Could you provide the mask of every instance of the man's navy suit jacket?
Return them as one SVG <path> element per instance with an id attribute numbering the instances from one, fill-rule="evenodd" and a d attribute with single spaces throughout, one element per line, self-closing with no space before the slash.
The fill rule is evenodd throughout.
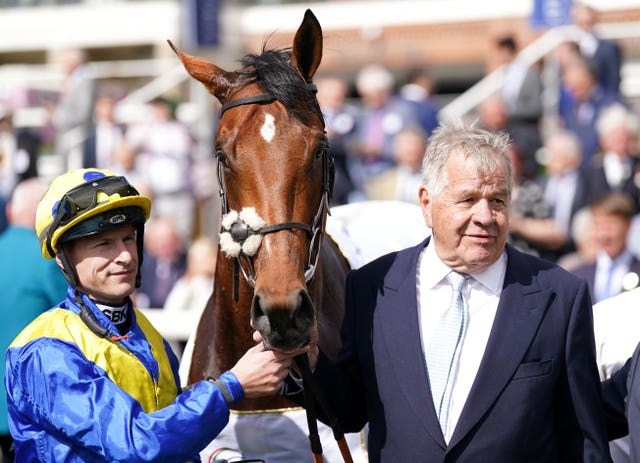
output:
<path id="1" fill-rule="evenodd" d="M 610 462 L 595 356 L 591 303 L 586 282 L 552 264 L 507 247 L 508 261 L 504 286 L 490 336 L 478 373 L 450 442 L 446 445 L 437 419 L 429 386 L 418 321 L 416 271 L 419 254 L 428 243 L 428 239 L 418 246 L 384 256 L 349 274 L 347 281 L 345 318 L 343 324 L 343 349 L 336 365 L 321 353 L 314 373 L 345 430 L 355 432 L 369 422 L 368 447 L 370 463 L 459 462 L 479 463 L 566 462 Z M 293 400 L 302 403 L 301 396 L 292 395 Z"/>

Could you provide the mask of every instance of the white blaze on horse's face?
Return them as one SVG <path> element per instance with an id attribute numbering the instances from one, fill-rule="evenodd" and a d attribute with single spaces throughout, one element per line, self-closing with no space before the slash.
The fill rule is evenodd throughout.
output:
<path id="1" fill-rule="evenodd" d="M 274 136 L 276 131 L 275 120 L 274 116 L 269 113 L 265 113 L 265 120 L 260 130 L 260 134 L 267 143 L 270 143 Z"/>

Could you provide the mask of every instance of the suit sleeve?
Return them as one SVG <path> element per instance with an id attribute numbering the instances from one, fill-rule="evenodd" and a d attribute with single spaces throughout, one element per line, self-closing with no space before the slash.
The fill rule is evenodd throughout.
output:
<path id="1" fill-rule="evenodd" d="M 574 299 L 569 318 L 565 349 L 566 375 L 568 400 L 558 397 L 558 409 L 559 428 L 564 435 L 560 439 L 565 445 L 558 461 L 582 461 L 587 462 L 610 461 L 605 421 L 602 405 L 600 383 L 596 361 L 593 325 L 592 306 L 586 282 L 581 281 Z"/>
<path id="2" fill-rule="evenodd" d="M 625 436 L 629 433 L 625 410 L 625 401 L 627 394 L 627 379 L 630 368 L 631 360 L 628 360 L 623 367 L 617 371 L 608 379 L 601 383 L 602 391 L 604 413 L 605 414 L 609 441 L 615 439 Z"/>

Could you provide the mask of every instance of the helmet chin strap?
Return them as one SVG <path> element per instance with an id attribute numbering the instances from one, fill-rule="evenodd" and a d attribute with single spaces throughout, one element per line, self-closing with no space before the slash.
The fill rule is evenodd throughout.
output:
<path id="1" fill-rule="evenodd" d="M 64 250 L 60 246 L 57 254 L 62 264 L 62 270 L 65 277 L 69 283 L 74 289 L 74 299 L 80 310 L 80 318 L 91 331 L 98 336 L 104 338 L 112 336 L 111 332 L 106 328 L 101 325 L 89 308 L 83 301 L 78 288 L 79 281 L 74 268 L 70 263 Z"/>

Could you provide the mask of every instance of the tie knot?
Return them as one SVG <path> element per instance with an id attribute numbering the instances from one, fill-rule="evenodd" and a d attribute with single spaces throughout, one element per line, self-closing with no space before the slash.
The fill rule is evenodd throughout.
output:
<path id="1" fill-rule="evenodd" d="M 455 291 L 460 291 L 464 282 L 469 278 L 469 275 L 455 271 L 451 271 L 446 277 L 447 280 L 451 285 Z"/>

